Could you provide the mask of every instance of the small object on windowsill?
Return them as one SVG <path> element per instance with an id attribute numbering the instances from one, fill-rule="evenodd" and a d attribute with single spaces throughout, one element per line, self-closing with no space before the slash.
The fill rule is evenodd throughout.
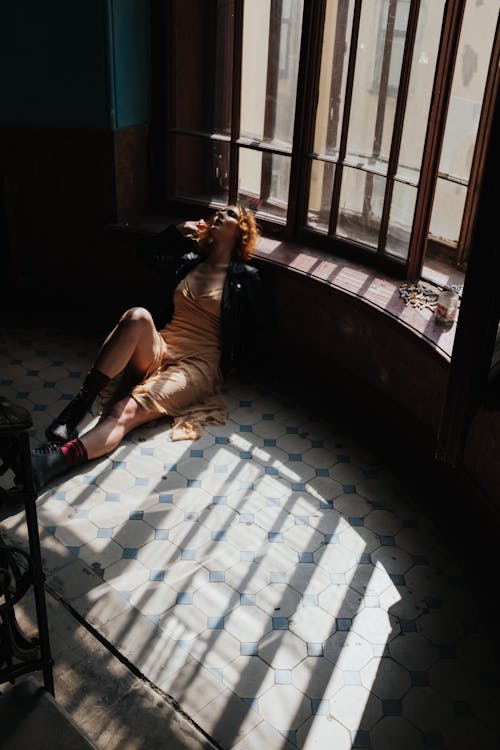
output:
<path id="1" fill-rule="evenodd" d="M 400 287 L 399 291 L 400 297 L 406 306 L 410 305 L 420 310 L 427 308 L 434 311 L 438 302 L 439 292 L 420 282 L 409 283 L 405 282 Z"/>
<path id="2" fill-rule="evenodd" d="M 455 320 L 458 307 L 458 293 L 450 289 L 444 289 L 441 293 L 437 302 L 435 313 L 437 322 L 444 324 L 452 324 Z"/>

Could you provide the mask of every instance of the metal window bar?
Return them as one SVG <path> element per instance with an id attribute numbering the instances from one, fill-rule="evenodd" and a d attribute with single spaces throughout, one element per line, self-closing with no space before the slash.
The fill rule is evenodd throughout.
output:
<path id="1" fill-rule="evenodd" d="M 453 78 L 454 67 L 457 55 L 466 0 L 448 0 L 445 8 L 432 95 L 426 135 L 422 158 L 422 165 L 409 248 L 407 276 L 411 279 L 419 276 L 426 249 L 442 145 Z"/>
<path id="2" fill-rule="evenodd" d="M 412 0 L 410 8 L 398 91 L 394 121 L 394 127 L 391 143 L 384 199 L 379 236 L 378 253 L 383 253 L 386 245 L 394 185 L 394 177 L 397 171 L 403 131 L 405 113 L 406 109 L 413 56 L 420 9 L 420 0 Z"/>
<path id="3" fill-rule="evenodd" d="M 340 197 L 344 163 L 346 152 L 350 118 L 352 101 L 354 77 L 360 24 L 362 5 L 362 0 L 356 0 L 353 15 L 351 38 L 348 67 L 343 117 L 338 164 L 335 170 L 334 184 L 332 194 L 332 198 L 329 228 L 329 235 L 335 235 L 339 212 Z"/>
<path id="4" fill-rule="evenodd" d="M 309 152 L 313 149 L 314 130 L 318 100 L 319 81 L 323 40 L 326 4 L 326 0 L 320 0 L 310 4 L 304 2 L 297 87 L 297 101 L 295 113 L 293 145 L 288 202 L 287 229 L 288 236 L 292 236 L 298 227 L 306 225 L 307 206 L 311 169 L 311 159 L 301 159 L 302 154 Z M 305 90 L 317 93 L 312 102 L 304 94 Z"/>
<path id="5" fill-rule="evenodd" d="M 372 153 L 369 158 L 369 163 L 377 163 L 380 153 L 382 145 L 382 140 L 389 79 L 391 56 L 394 34 L 395 22 L 398 0 L 389 0 L 387 12 L 387 22 L 385 32 L 380 80 L 377 102 L 377 106 Z M 372 202 L 374 175 L 369 172 L 366 179 L 365 191 L 363 203 L 363 215 L 370 215 Z"/>
<path id="6" fill-rule="evenodd" d="M 241 112 L 242 55 L 243 39 L 243 22 L 244 0 L 234 0 L 234 30 L 233 53 L 233 77 L 232 96 L 231 119 L 231 131 L 229 181 L 229 202 L 235 204 L 238 197 L 239 171 L 239 152 L 238 139 L 240 134 Z"/>
<path id="7" fill-rule="evenodd" d="M 339 121 L 340 108 L 342 93 L 342 79 L 344 63 L 344 57 L 340 55 L 334 54 L 333 61 L 333 67 L 330 88 L 330 105 L 332 109 L 332 127 L 328 127 L 326 136 L 325 151 L 328 152 L 337 141 Z M 337 7 L 335 30 L 334 50 L 342 50 L 345 45 L 348 21 L 349 2 L 340 2 Z M 328 196 L 329 184 L 329 180 L 327 170 L 325 170 L 322 189 L 322 195 Z M 321 210 L 325 212 L 330 210 L 329 202 L 326 197 L 322 202 Z M 331 161 L 338 162 L 337 158 Z"/>
<path id="8" fill-rule="evenodd" d="M 279 49 L 280 39 L 282 8 L 282 0 L 271 0 L 268 46 L 268 64 L 267 69 L 266 92 L 263 139 L 267 143 L 274 138 L 276 119 L 276 99 L 278 84 L 278 66 L 273 64 L 273 57 Z M 260 200 L 264 205 L 268 200 L 271 192 L 272 174 L 272 153 L 263 153 L 262 162 L 260 196 Z"/>

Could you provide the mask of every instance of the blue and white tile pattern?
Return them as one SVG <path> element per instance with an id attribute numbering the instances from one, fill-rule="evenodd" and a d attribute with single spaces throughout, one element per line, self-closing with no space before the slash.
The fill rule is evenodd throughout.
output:
<path id="1" fill-rule="evenodd" d="M 477 602 L 464 583 L 460 565 L 440 542 L 434 527 L 388 470 L 354 438 L 315 417 L 297 403 L 284 403 L 277 395 L 235 380 L 227 383 L 229 418 L 226 426 L 208 427 L 199 441 L 170 442 L 166 421 L 137 430 L 110 456 L 89 464 L 54 483 L 39 498 L 38 511 L 49 582 L 151 681 L 179 702 L 183 710 L 223 748 L 304 748 L 430 750 L 498 747 L 499 735 L 496 713 L 498 692 L 490 642 L 480 626 Z M 53 330 L 4 329 L 0 341 L 0 393 L 28 407 L 34 418 L 33 444 L 43 440 L 43 430 L 78 388 L 99 342 Z M 2 522 L 14 535 L 21 526 L 18 516 L 10 516 Z"/>

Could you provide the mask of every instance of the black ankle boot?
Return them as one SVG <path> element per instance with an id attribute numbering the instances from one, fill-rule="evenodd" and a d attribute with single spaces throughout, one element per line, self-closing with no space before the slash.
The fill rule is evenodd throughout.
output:
<path id="1" fill-rule="evenodd" d="M 60 414 L 47 428 L 45 432 L 47 438 L 51 443 L 63 444 L 78 437 L 77 429 L 78 425 L 84 417 L 90 410 L 95 399 L 95 395 L 82 389 L 71 401 Z"/>
<path id="2" fill-rule="evenodd" d="M 31 460 L 35 487 L 38 492 L 49 480 L 58 475 L 63 473 L 67 468 L 67 461 L 59 446 L 50 445 L 44 446 L 37 449 L 32 449 L 31 454 Z"/>

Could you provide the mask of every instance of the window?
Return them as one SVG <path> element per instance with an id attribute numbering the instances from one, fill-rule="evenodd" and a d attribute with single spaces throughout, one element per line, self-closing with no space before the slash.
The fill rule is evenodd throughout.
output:
<path id="1" fill-rule="evenodd" d="M 476 163 L 484 146 L 484 133 L 478 135 L 483 100 L 488 80 L 488 74 L 493 72 L 494 60 L 492 56 L 499 5 L 498 0 L 478 0 L 466 3 L 451 91 L 430 226 L 430 236 L 432 240 L 443 242 L 453 248 L 457 247 L 457 263 L 466 262 L 470 249 L 467 222 L 473 191 L 468 190 L 471 183 L 471 172 L 475 169 L 474 156 L 476 151 Z"/>
<path id="2" fill-rule="evenodd" d="M 164 102 L 166 197 L 171 205 L 200 204 L 213 207 L 238 200 L 254 208 L 263 227 L 286 237 L 318 243 L 338 253 L 352 254 L 403 275 L 419 274 L 430 235 L 435 244 L 454 248 L 457 262 L 466 260 L 466 216 L 471 217 L 469 181 L 479 178 L 473 164 L 481 163 L 478 142 L 486 143 L 489 129 L 481 122 L 482 100 L 495 59 L 493 53 L 499 0 L 320 0 L 314 3 L 291 0 L 174 0 L 167 5 L 162 48 L 167 71 L 164 89 L 154 94 Z"/>

